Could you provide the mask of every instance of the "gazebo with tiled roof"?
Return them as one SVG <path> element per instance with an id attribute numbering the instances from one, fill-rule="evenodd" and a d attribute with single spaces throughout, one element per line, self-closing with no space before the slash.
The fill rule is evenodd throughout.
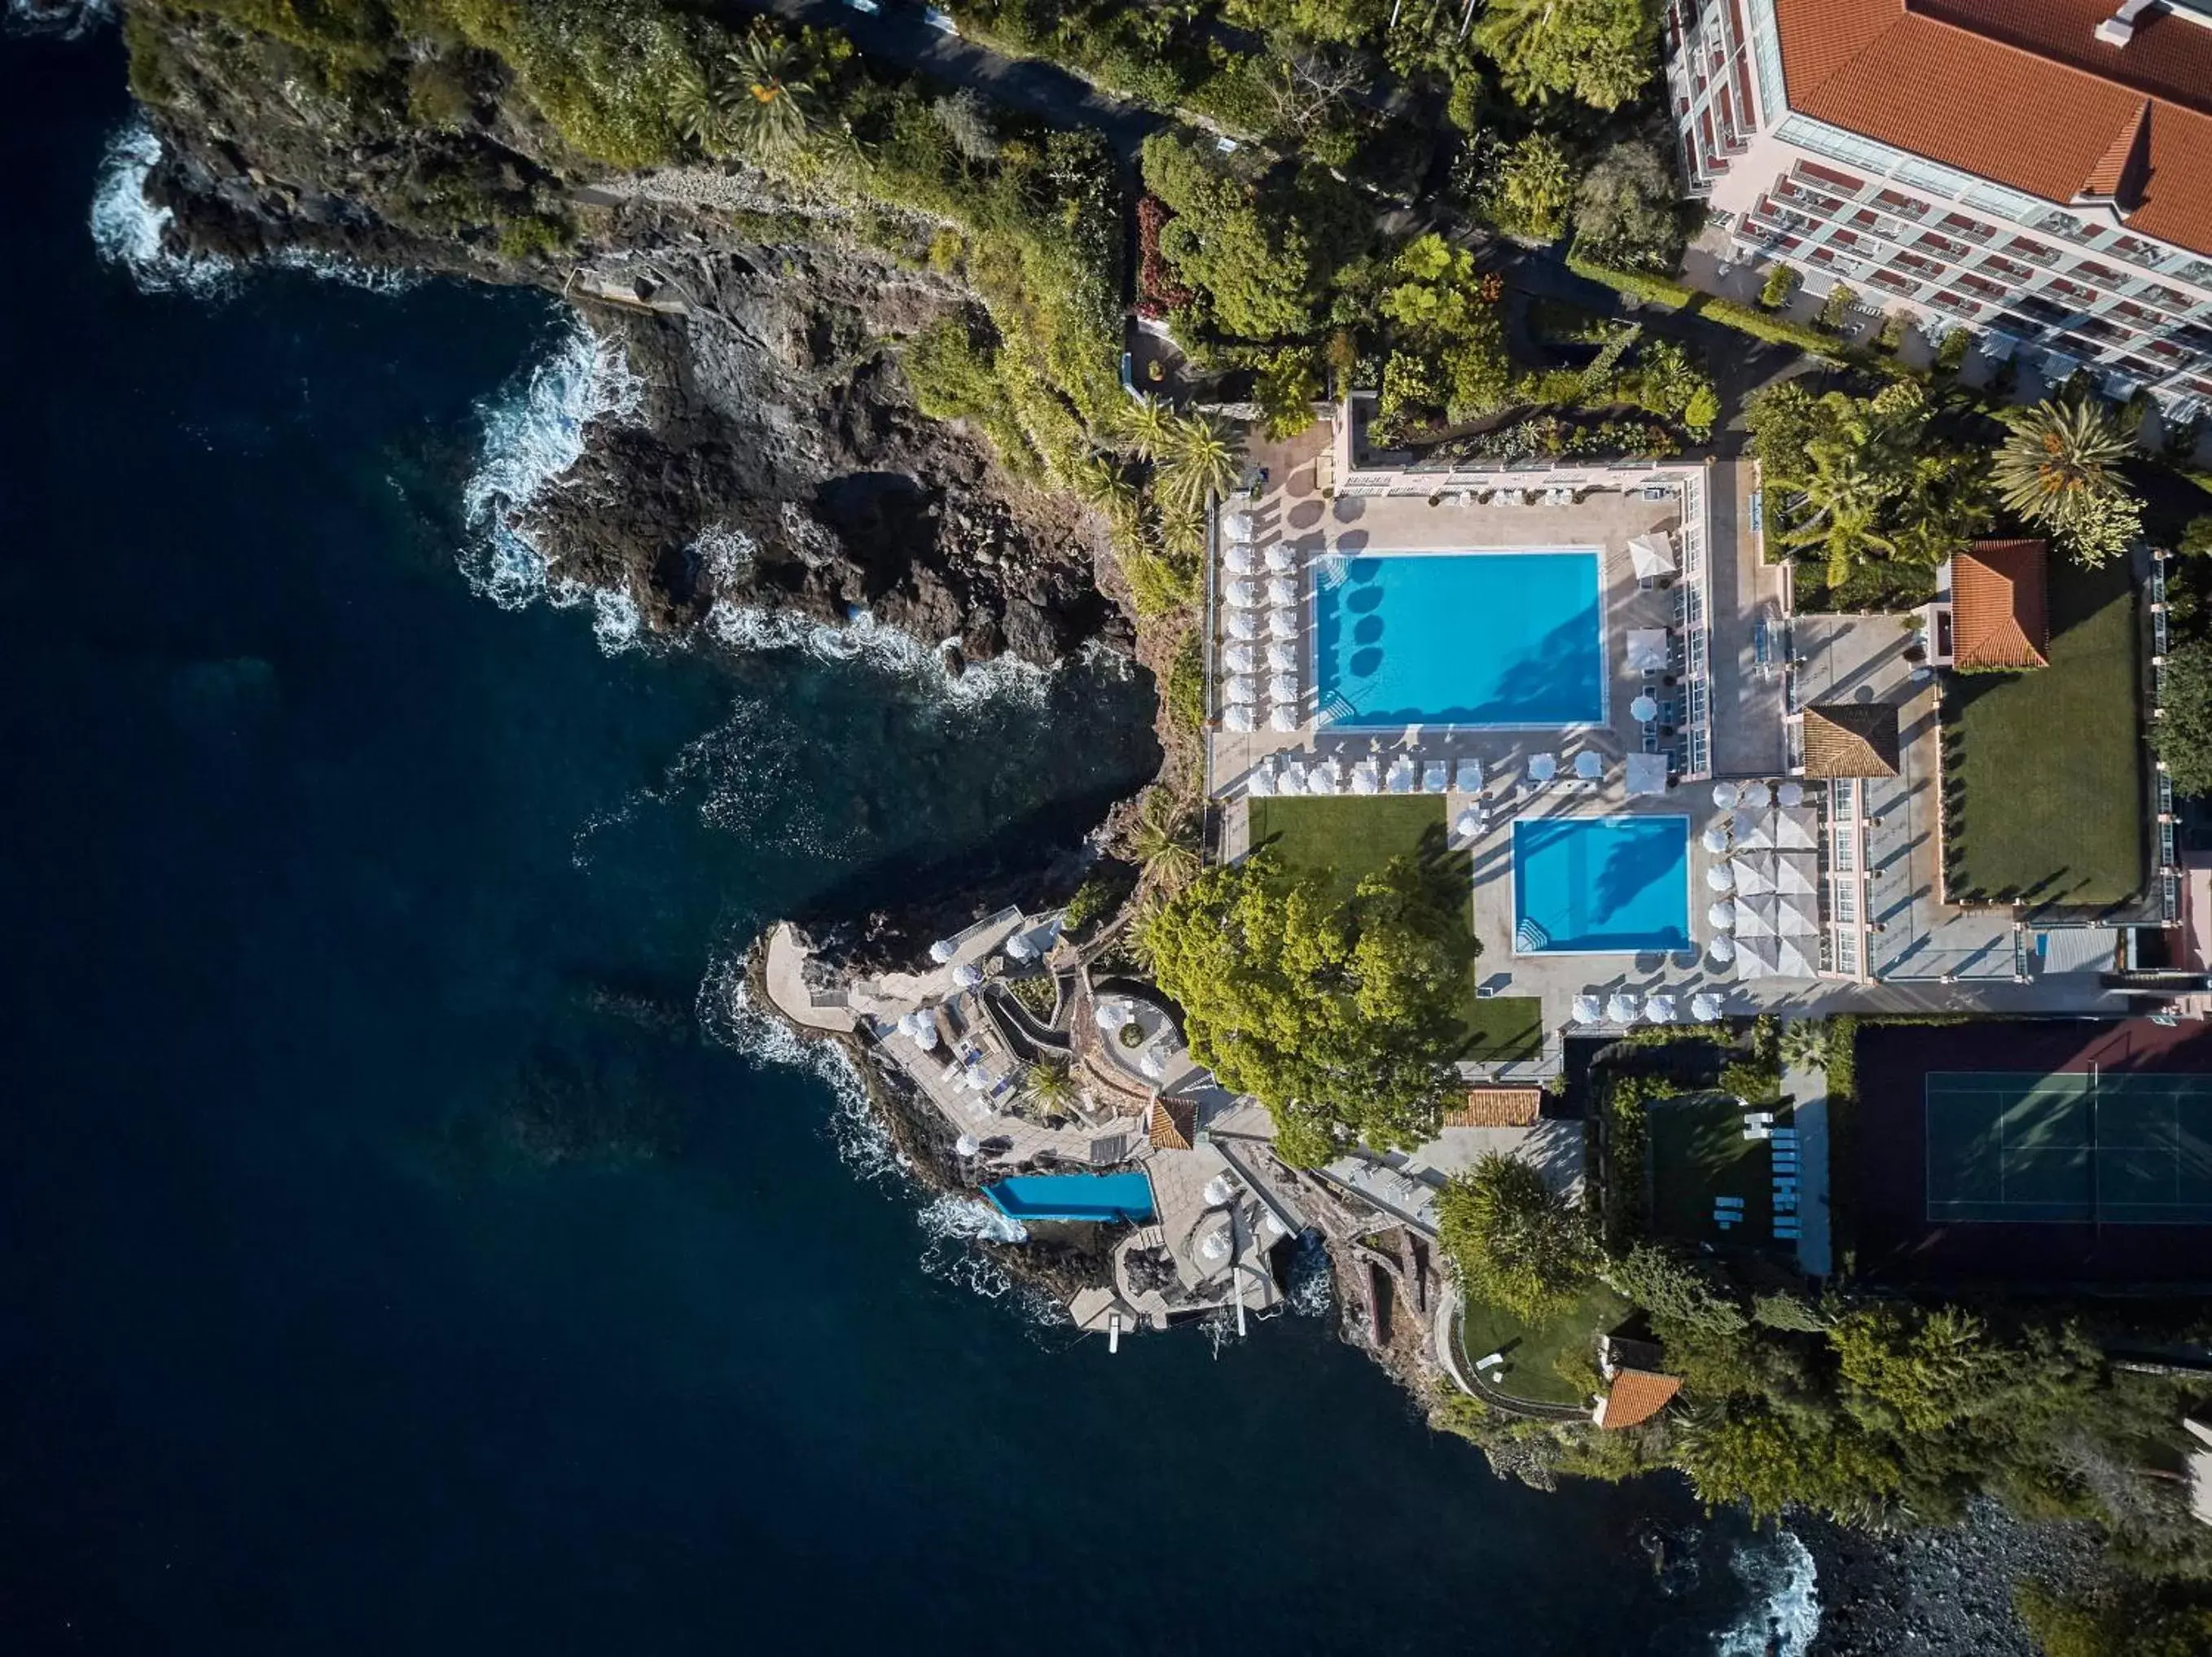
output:
<path id="1" fill-rule="evenodd" d="M 1881 702 L 1815 704 L 1806 708 L 1803 719 L 1803 774 L 1811 779 L 1895 777 L 1900 771 L 1900 744 L 1897 708 Z"/>
<path id="2" fill-rule="evenodd" d="M 2021 671 L 2048 665 L 2047 544 L 2041 539 L 1980 540 L 1952 558 L 1953 665 L 1961 671 Z"/>

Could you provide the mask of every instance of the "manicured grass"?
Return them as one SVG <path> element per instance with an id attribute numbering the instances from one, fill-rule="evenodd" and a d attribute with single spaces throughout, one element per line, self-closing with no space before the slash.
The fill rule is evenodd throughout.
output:
<path id="1" fill-rule="evenodd" d="M 1945 699 L 1946 883 L 1953 901 L 2100 906 L 2124 901 L 2139 892 L 2145 877 L 2145 828 L 2135 590 L 2124 568 L 2083 571 L 2054 555 L 2050 568 L 2051 665 L 2026 673 L 1953 675 Z"/>
<path id="2" fill-rule="evenodd" d="M 1743 1138 L 1742 1107 L 1729 1094 L 1712 1090 L 1655 1099 L 1647 1105 L 1646 1153 L 1650 1228 L 1654 1234 L 1689 1242 L 1773 1247 L 1771 1142 Z M 1724 1232 L 1714 1223 L 1714 1199 L 1723 1194 L 1744 1199 L 1744 1221 Z M 1787 1124 L 1788 1112 L 1781 1111 L 1777 1119 Z"/>
<path id="3" fill-rule="evenodd" d="M 1580 1381 L 1571 1381 L 1559 1371 L 1561 1357 L 1579 1361 L 1577 1367 L 1595 1369 L 1595 1338 L 1625 1321 L 1632 1308 L 1630 1303 L 1605 1285 L 1595 1283 L 1577 1301 L 1558 1316 L 1541 1325 L 1528 1326 L 1503 1309 L 1471 1299 L 1464 1304 L 1459 1332 L 1462 1370 L 1474 1376 L 1476 1360 L 1502 1350 L 1507 1357 L 1498 1389 L 1513 1397 L 1541 1403 L 1587 1405 L 1591 1399 Z"/>
<path id="4" fill-rule="evenodd" d="M 1461 916 L 1471 930 L 1473 919 L 1472 864 L 1467 852 L 1448 848 L 1445 802 L 1441 797 L 1416 795 L 1343 798 L 1254 798 L 1248 803 L 1250 843 L 1255 848 L 1270 845 L 1289 866 L 1327 875 L 1340 895 L 1349 897 L 1363 877 L 1402 855 L 1438 862 L 1468 894 Z M 1477 998 L 1474 972 L 1471 972 L 1463 995 L 1462 1017 L 1469 1035 L 1463 1057 L 1490 1061 L 1534 1059 L 1541 1054 L 1543 1036 L 1540 1000 L 1531 997 Z"/>

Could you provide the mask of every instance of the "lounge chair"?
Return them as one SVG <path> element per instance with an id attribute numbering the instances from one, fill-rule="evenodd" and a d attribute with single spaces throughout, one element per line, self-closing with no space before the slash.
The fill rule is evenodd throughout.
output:
<path id="1" fill-rule="evenodd" d="M 1447 767 L 1444 762 L 1434 761 L 1427 763 L 1425 768 L 1421 787 L 1424 792 L 1441 794 L 1446 792 Z"/>

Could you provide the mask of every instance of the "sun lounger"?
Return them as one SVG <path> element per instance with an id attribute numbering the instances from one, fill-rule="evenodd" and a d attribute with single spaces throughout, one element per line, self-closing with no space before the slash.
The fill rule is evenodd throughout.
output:
<path id="1" fill-rule="evenodd" d="M 1422 787 L 1423 792 L 1439 793 L 1446 792 L 1447 766 L 1442 760 L 1427 762 L 1424 771 Z"/>

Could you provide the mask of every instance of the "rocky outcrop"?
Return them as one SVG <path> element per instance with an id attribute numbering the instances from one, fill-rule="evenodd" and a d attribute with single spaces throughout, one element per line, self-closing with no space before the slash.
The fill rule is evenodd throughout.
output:
<path id="1" fill-rule="evenodd" d="M 318 92 L 286 46 L 207 20 L 149 7 L 132 18 L 133 75 L 165 151 L 148 191 L 173 212 L 171 234 L 196 249 L 244 259 L 283 251 L 327 252 L 362 264 L 446 272 L 562 291 L 621 347 L 642 391 L 634 418 L 597 423 L 563 489 L 544 491 L 526 528 L 561 577 L 628 593 L 649 626 L 681 632 L 720 603 L 797 611 L 836 623 L 861 608 L 932 646 L 948 642 L 975 660 L 1006 652 L 1049 664 L 1098 636 L 1127 645 L 1130 629 L 1098 589 L 1098 526 L 1072 501 L 1009 476 L 976 436 L 921 415 L 897 367 L 896 343 L 945 317 L 989 325 L 957 282 L 860 242 L 837 209 L 781 196 L 761 174 L 646 179 L 577 167 L 508 92 L 498 64 L 465 53 L 432 63 L 410 106 L 435 101 L 435 119 Z"/>

